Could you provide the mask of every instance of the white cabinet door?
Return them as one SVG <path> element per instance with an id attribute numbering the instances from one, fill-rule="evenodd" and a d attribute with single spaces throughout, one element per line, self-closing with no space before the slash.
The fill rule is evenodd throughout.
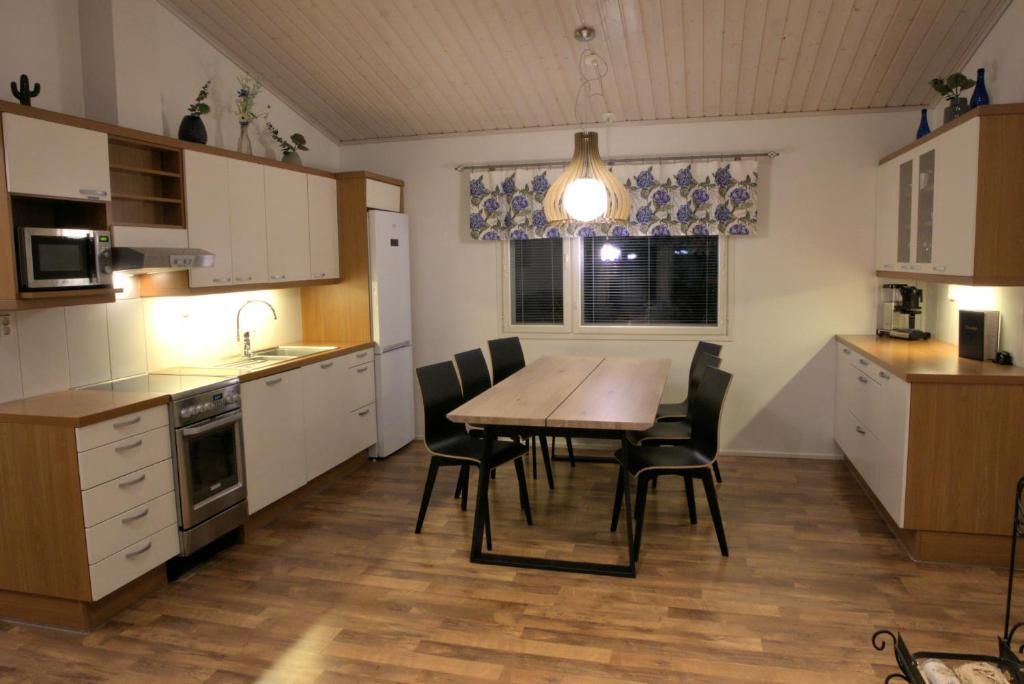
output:
<path id="1" fill-rule="evenodd" d="M 897 243 L 899 196 L 899 181 L 900 169 L 897 160 L 892 160 L 880 166 L 877 175 L 876 210 L 876 269 L 890 271 L 897 268 Z"/>
<path id="2" fill-rule="evenodd" d="M 338 465 L 353 454 L 349 451 L 346 437 L 347 411 L 345 406 L 347 369 L 340 359 L 336 358 L 306 366 L 300 369 L 303 376 L 304 390 L 303 396 L 306 467 L 306 478 L 311 480 Z"/>
<path id="3" fill-rule="evenodd" d="M 319 279 L 338 278 L 340 274 L 339 231 L 336 180 L 320 176 L 307 175 L 309 215 L 311 276 L 314 280 Z"/>
<path id="4" fill-rule="evenodd" d="M 976 118 L 945 133 L 935 140 L 933 256 L 931 264 L 923 271 L 949 275 L 973 276 L 977 204 L 980 119 Z"/>
<path id="5" fill-rule="evenodd" d="M 10 193 L 74 199 L 110 200 L 110 179 L 107 135 L 99 132 L 12 114 L 4 112 L 2 119 L 8 189 Z"/>
<path id="6" fill-rule="evenodd" d="M 230 159 L 228 165 L 230 217 L 230 234 L 232 277 L 235 284 L 264 283 L 269 281 L 264 176 L 263 166 L 252 162 Z"/>
<path id="7" fill-rule="evenodd" d="M 304 485 L 307 481 L 304 451 L 302 368 L 244 383 L 241 387 L 243 419 L 243 429 L 249 513 L 257 511 Z"/>
<path id="8" fill-rule="evenodd" d="M 306 280 L 310 279 L 310 240 L 306 175 L 299 172 L 265 166 L 266 210 L 268 241 L 268 256 L 269 278 L 270 282 Z"/>
<path id="9" fill-rule="evenodd" d="M 368 209 L 377 209 L 394 212 L 401 212 L 402 187 L 373 179 L 367 179 L 366 184 L 366 205 Z"/>
<path id="10" fill-rule="evenodd" d="M 213 267 L 190 269 L 189 274 L 190 287 L 224 286 L 231 283 L 232 270 L 228 161 L 227 157 L 185 150 L 184 156 L 186 191 L 186 208 L 188 228 L 188 242 L 190 247 L 208 250 L 215 255 L 215 263 Z"/>

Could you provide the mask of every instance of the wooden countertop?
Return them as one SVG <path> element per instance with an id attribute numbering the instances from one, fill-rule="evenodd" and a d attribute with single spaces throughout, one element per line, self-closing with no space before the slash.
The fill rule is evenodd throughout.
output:
<path id="1" fill-rule="evenodd" d="M 836 339 L 907 382 L 930 383 L 995 384 L 1024 384 L 1024 368 L 999 365 L 989 361 L 983 362 L 960 358 L 955 345 L 936 340 L 912 341 L 878 337 L 874 335 L 836 335 Z"/>
<path id="2" fill-rule="evenodd" d="M 0 404 L 0 423 L 21 423 L 78 427 L 95 423 L 169 402 L 169 394 L 144 392 L 96 391 L 81 389 L 55 392 Z M 329 341 L 317 342 L 303 341 L 292 344 L 307 346 L 332 346 L 336 348 L 298 358 L 285 360 L 256 370 L 181 367 L 166 370 L 171 373 L 236 377 L 243 382 L 260 378 L 372 347 L 372 342 L 345 342 Z"/>

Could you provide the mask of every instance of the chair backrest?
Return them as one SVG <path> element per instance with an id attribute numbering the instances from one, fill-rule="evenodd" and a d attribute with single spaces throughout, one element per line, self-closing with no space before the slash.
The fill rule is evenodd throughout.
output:
<path id="1" fill-rule="evenodd" d="M 722 345 L 699 340 L 697 347 L 691 360 L 690 375 L 692 377 L 694 370 L 694 368 L 701 356 L 701 354 L 707 354 L 714 357 L 720 357 Z"/>
<path id="2" fill-rule="evenodd" d="M 722 406 L 732 378 L 731 374 L 714 367 L 707 367 L 695 395 L 690 398 L 688 408 L 689 418 L 692 428 L 689 446 L 709 459 L 714 459 L 718 452 L 719 428 Z"/>
<path id="3" fill-rule="evenodd" d="M 478 348 L 454 354 L 454 358 L 461 383 L 464 399 L 468 401 L 491 387 L 491 379 L 487 364 L 482 350 Z"/>
<path id="4" fill-rule="evenodd" d="M 694 397 L 701 382 L 705 374 L 706 368 L 719 368 L 721 361 L 720 357 L 711 355 L 706 353 L 700 353 L 691 365 L 689 380 L 687 399 Z"/>
<path id="5" fill-rule="evenodd" d="M 431 447 L 441 440 L 452 436 L 465 435 L 465 429 L 463 425 L 452 422 L 447 417 L 448 413 L 462 404 L 464 400 L 454 365 L 450 360 L 418 368 L 416 370 L 423 402 L 424 416 L 424 435 L 427 446 Z"/>
<path id="6" fill-rule="evenodd" d="M 525 366 L 525 359 L 519 337 L 508 337 L 488 341 L 493 375 L 493 382 L 497 384 Z"/>

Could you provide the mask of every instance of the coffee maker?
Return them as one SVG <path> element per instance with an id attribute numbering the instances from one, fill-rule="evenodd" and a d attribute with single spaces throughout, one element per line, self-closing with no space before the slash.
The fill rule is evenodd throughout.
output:
<path id="1" fill-rule="evenodd" d="M 879 311 L 879 325 L 877 331 L 877 336 L 911 340 L 925 340 L 930 338 L 930 333 L 918 328 L 918 317 L 923 317 L 923 291 L 919 288 L 911 285 L 895 283 L 884 283 L 882 287 L 882 293 Z"/>

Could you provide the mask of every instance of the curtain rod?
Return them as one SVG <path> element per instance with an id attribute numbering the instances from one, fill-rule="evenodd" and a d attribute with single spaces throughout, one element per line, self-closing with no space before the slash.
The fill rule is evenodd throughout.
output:
<path id="1" fill-rule="evenodd" d="M 773 158 L 777 157 L 780 153 L 774 150 L 768 151 L 734 154 L 675 155 L 624 157 L 614 157 L 604 161 L 609 166 L 619 164 L 660 163 L 680 161 L 706 161 L 727 159 L 737 161 L 744 159 L 751 159 L 764 157 Z M 456 172 L 471 171 L 491 171 L 503 169 L 526 168 L 551 168 L 564 166 L 568 164 L 568 160 L 531 161 L 508 163 L 480 164 L 460 164 L 455 167 Z"/>

